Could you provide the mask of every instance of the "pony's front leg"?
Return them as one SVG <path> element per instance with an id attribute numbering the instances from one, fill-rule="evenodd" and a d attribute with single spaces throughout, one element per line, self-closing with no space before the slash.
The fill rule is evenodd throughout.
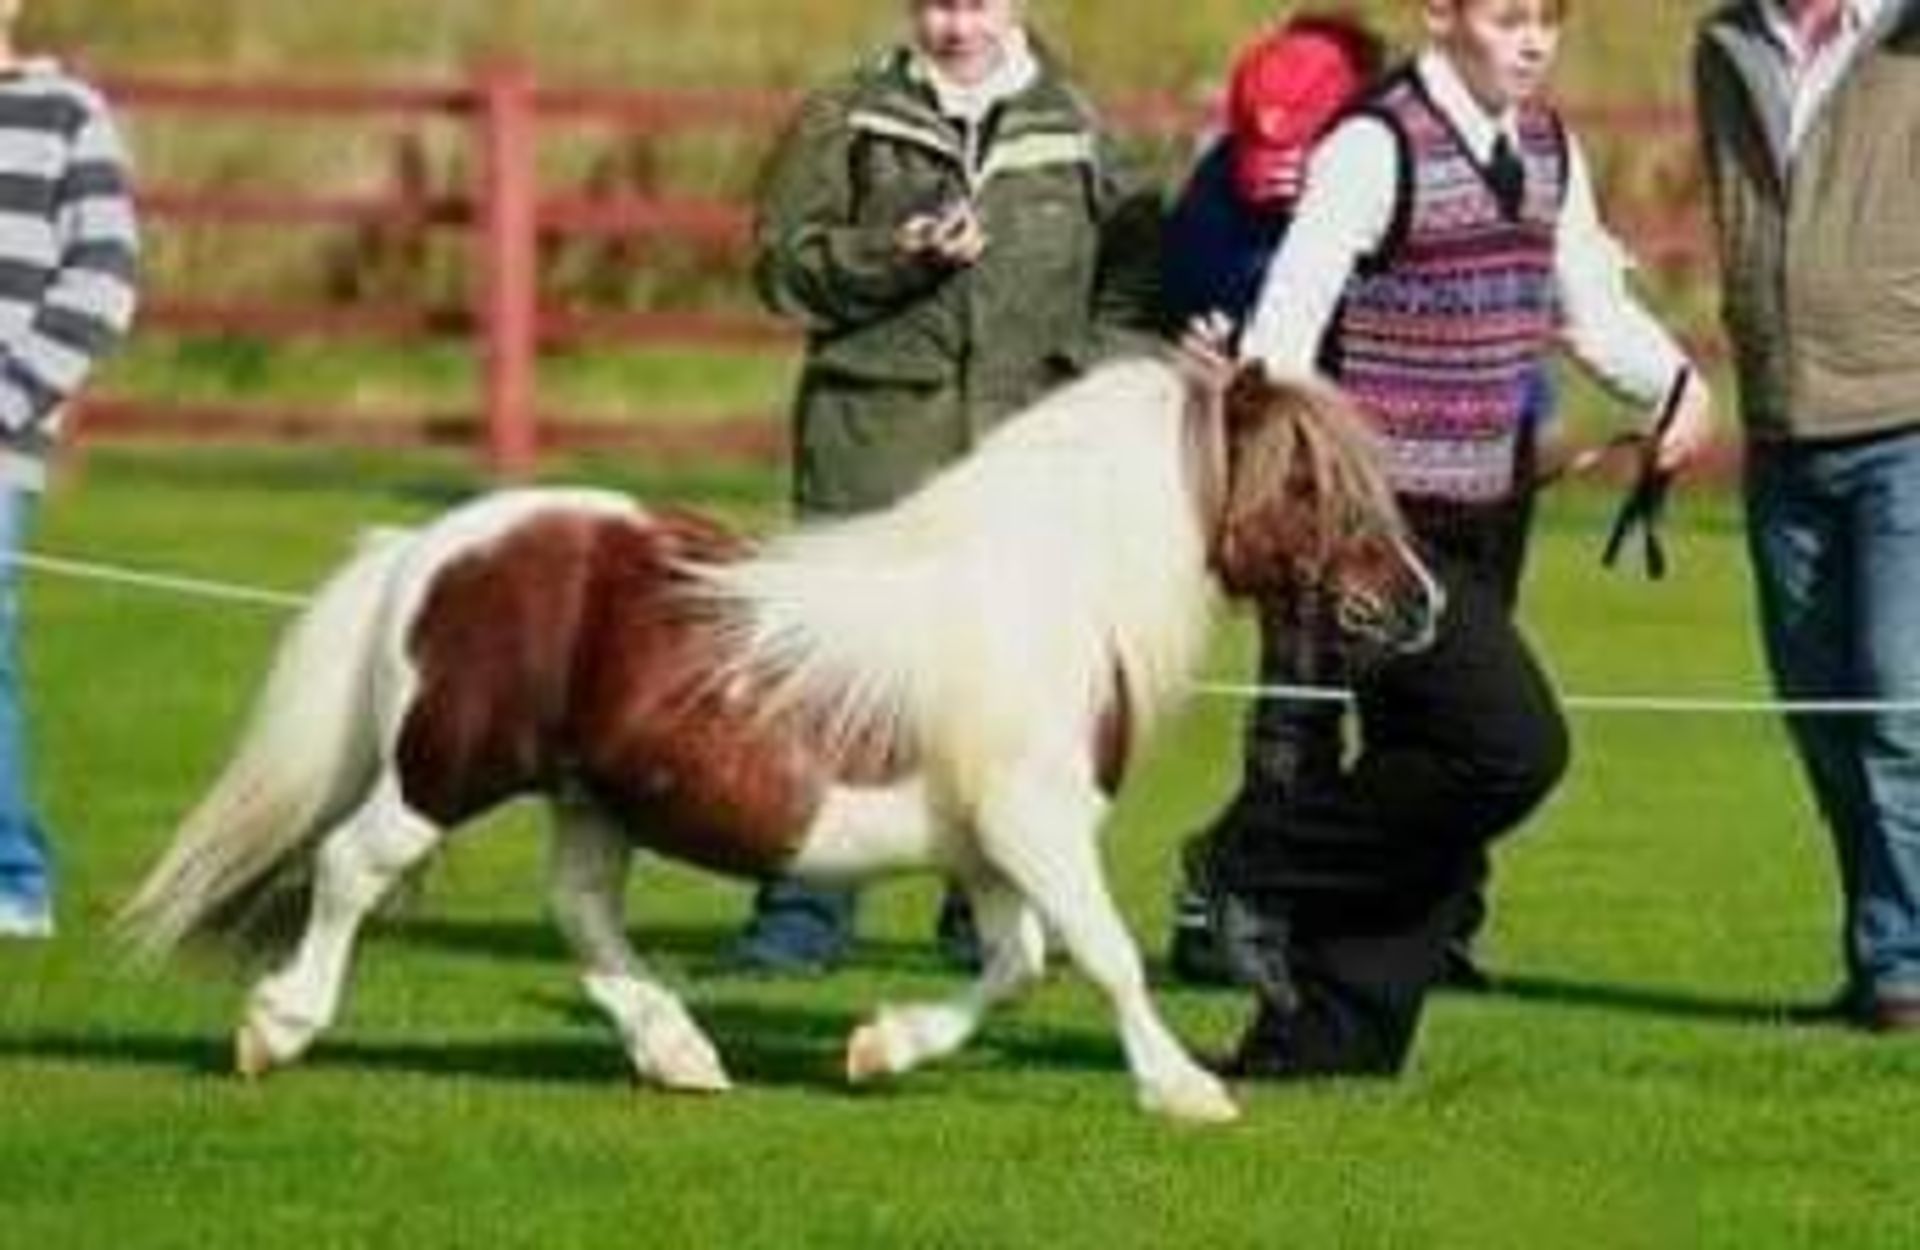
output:
<path id="1" fill-rule="evenodd" d="M 974 1035 L 987 1010 L 1014 997 L 1044 971 L 1045 937 L 1038 917 L 1019 892 L 996 873 L 986 869 L 966 885 L 983 954 L 982 974 L 961 994 L 943 1002 L 884 1007 L 850 1036 L 846 1056 L 847 1077 L 856 1084 L 903 1073 L 927 1062 L 956 1052 Z"/>
<path id="2" fill-rule="evenodd" d="M 348 970 L 353 943 L 363 919 L 400 880 L 438 845 L 444 830 L 407 806 L 392 775 L 383 776 L 358 810 L 323 839 L 315 856 L 308 920 L 291 961 L 256 986 L 235 1039 L 235 1065 L 241 1076 L 256 1078 L 299 1057 L 336 1015 Z"/>
<path id="3" fill-rule="evenodd" d="M 650 974 L 626 938 L 622 903 L 633 851 L 624 833 L 596 807 L 583 798 L 565 797 L 553 802 L 555 834 L 551 881 L 551 901 L 559 925 L 583 965 L 582 984 L 590 999 L 610 1018 L 639 1077 L 677 1092 L 722 1093 L 732 1086 L 712 1044 L 676 996 Z"/>
<path id="4" fill-rule="evenodd" d="M 1238 1109 L 1222 1082 L 1195 1061 L 1164 1023 L 1150 996 L 1139 951 L 1108 892 L 1098 852 L 1097 833 L 1108 804 L 1083 771 L 1069 767 L 1045 768 L 1030 766 L 1010 772 L 988 789 L 978 811 L 981 848 L 991 863 L 1019 888 L 1058 934 L 1076 965 L 1109 997 L 1143 1108 L 1182 1120 L 1225 1123 L 1238 1117 Z"/>

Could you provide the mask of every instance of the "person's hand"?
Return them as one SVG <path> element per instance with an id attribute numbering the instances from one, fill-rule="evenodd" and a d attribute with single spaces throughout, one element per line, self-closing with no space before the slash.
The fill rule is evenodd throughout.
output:
<path id="1" fill-rule="evenodd" d="M 896 232 L 895 243 L 901 254 L 918 259 L 928 259 L 957 269 L 973 265 L 985 251 L 988 241 L 983 227 L 970 201 L 960 200 L 938 212 L 918 214 L 907 219 Z"/>
<path id="2" fill-rule="evenodd" d="M 1176 362 L 1183 374 L 1214 391 L 1224 391 L 1230 381 L 1237 364 L 1231 345 L 1234 324 L 1224 313 L 1215 310 L 1194 317 L 1186 326 L 1177 345 Z"/>
<path id="3" fill-rule="evenodd" d="M 986 250 L 988 239 L 983 226 L 971 203 L 961 200 L 943 219 L 936 230 L 933 243 L 935 256 L 953 266 L 964 267 L 973 265 Z"/>
<path id="4" fill-rule="evenodd" d="M 1654 453 L 1656 468 L 1665 473 L 1677 472 L 1697 458 L 1707 449 L 1713 434 L 1712 400 L 1710 390 L 1698 371 L 1688 369 L 1672 418 Z"/>

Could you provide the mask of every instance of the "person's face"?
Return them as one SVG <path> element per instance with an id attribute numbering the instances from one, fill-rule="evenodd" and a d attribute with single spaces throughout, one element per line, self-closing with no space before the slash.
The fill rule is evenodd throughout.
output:
<path id="1" fill-rule="evenodd" d="M 1447 51 L 1475 98 L 1490 111 L 1499 112 L 1537 95 L 1543 88 L 1556 55 L 1565 5 L 1559 0 L 1426 0 L 1426 14 L 1430 35 Z"/>
<path id="2" fill-rule="evenodd" d="M 1018 22 L 1018 0 L 912 0 L 912 36 L 917 47 L 949 77 L 965 85 L 982 81 L 998 64 L 1006 41 Z"/>

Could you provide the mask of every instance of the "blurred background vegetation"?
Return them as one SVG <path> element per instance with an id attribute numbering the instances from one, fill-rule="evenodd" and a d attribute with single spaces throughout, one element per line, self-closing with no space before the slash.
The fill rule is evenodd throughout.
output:
<path id="1" fill-rule="evenodd" d="M 95 74 L 136 73 L 194 80 L 453 83 L 490 58 L 512 56 L 531 63 L 543 84 L 627 88 L 797 88 L 819 80 L 898 31 L 901 0 L 264 0 L 28 0 L 23 42 L 55 51 Z M 377 194 L 404 185 L 429 194 L 461 194 L 471 178 L 466 136 L 458 124 L 381 116 L 293 122 L 128 109 L 125 119 L 142 177 L 155 186 Z M 468 300 L 472 274 L 460 231 L 400 235 L 363 228 L 168 227 L 151 232 L 147 288 L 174 298 L 350 302 L 402 298 L 454 308 Z M 146 333 L 114 367 L 108 387 L 185 398 L 444 412 L 473 406 L 474 372 L 463 345 L 400 348 L 348 342 L 290 346 Z M 1234 48 L 1262 24 L 1301 8 L 1347 8 L 1368 15 L 1403 48 L 1419 37 L 1416 0 L 1294 5 L 1228 0 L 1030 0 L 1034 22 L 1099 99 L 1158 93 L 1199 105 L 1209 99 Z M 557 355 L 542 372 L 549 406 L 618 418 L 641 407 L 696 418 L 778 410 L 790 363 L 780 354 L 665 349 Z M 748 199 L 769 135 L 759 130 L 631 135 L 550 127 L 542 139 L 543 180 L 549 191 L 641 192 L 739 201 Z M 1587 1 L 1572 9 L 1557 90 L 1565 101 L 1614 105 L 1683 104 L 1690 31 L 1708 0 Z M 553 300 L 605 309 L 752 309 L 739 256 L 705 245 L 651 240 L 561 244 L 545 250 L 542 281 Z M 1591 130 L 1585 136 L 1608 211 L 1632 233 L 1698 211 L 1690 142 L 1684 136 L 1619 138 Z M 1709 330 L 1709 296 L 1697 270 L 1648 271 L 1652 302 L 1696 333 Z M 1142 143 L 1138 154 L 1171 183 L 1179 178 L 1188 143 Z"/>
<path id="2" fill-rule="evenodd" d="M 801 84 L 844 62 L 853 49 L 887 37 L 898 23 L 899 0 L 387 0 L 313 4 L 308 0 L 39 0 L 29 5 L 29 30 L 47 44 L 82 50 L 97 64 L 254 74 L 346 72 L 413 77 L 457 73 L 477 58 L 504 53 L 528 56 L 553 77 L 612 84 L 707 86 Z M 1035 22 L 1097 90 L 1195 89 L 1213 80 L 1227 51 L 1254 26 L 1300 6 L 1231 0 L 1029 0 Z M 1586 0 L 1571 9 L 1563 84 L 1569 93 L 1677 98 L 1684 85 L 1684 56 L 1692 25 L 1711 0 Z M 1418 33 L 1416 0 L 1360 0 L 1314 7 L 1344 7 L 1365 14 L 1406 43 Z"/>

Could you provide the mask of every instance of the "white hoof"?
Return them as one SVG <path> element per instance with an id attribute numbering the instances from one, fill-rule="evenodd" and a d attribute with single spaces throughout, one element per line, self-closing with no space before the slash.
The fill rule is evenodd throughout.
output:
<path id="1" fill-rule="evenodd" d="M 320 1028 L 315 1023 L 275 1009 L 268 997 L 256 995 L 251 1001 L 234 1040 L 235 1071 L 238 1075 L 249 1080 L 259 1079 L 275 1068 L 287 1066 L 303 1055 Z"/>
<path id="2" fill-rule="evenodd" d="M 877 1020 L 857 1027 L 849 1037 L 845 1057 L 845 1068 L 847 1080 L 854 1085 L 867 1084 L 893 1076 L 898 1070 L 894 1063 L 883 1022 Z"/>
<path id="3" fill-rule="evenodd" d="M 234 1069 L 237 1076 L 247 1081 L 256 1081 L 266 1076 L 276 1065 L 276 1060 L 262 1032 L 250 1022 L 243 1022 L 234 1035 Z"/>
<path id="4" fill-rule="evenodd" d="M 950 1004 L 919 1004 L 879 1008 L 871 1019 L 853 1031 L 848 1038 L 845 1062 L 847 1079 L 855 1085 L 901 1075 L 959 1050 L 973 1033 L 977 1017 Z"/>
<path id="5" fill-rule="evenodd" d="M 718 1094 L 730 1091 L 733 1086 L 713 1046 L 695 1027 L 657 1027 L 634 1056 L 637 1069 L 667 1090 L 693 1094 Z"/>
<path id="6" fill-rule="evenodd" d="M 929 1039 L 925 1031 L 927 1016 L 924 1010 L 911 1007 L 881 1007 L 871 1020 L 855 1029 L 848 1039 L 845 1060 L 847 1080 L 858 1085 L 905 1074 L 935 1056 L 950 1052 L 955 1045 Z"/>
<path id="7" fill-rule="evenodd" d="M 1224 1083 L 1211 1074 L 1197 1068 L 1177 1081 L 1141 1088 L 1140 1101 L 1145 1110 L 1180 1122 L 1199 1124 L 1230 1124 L 1240 1118 L 1240 1110 Z"/>
<path id="8" fill-rule="evenodd" d="M 657 986 L 639 983 L 630 976 L 588 973 L 581 980 L 589 998 L 609 1016 L 640 1079 L 673 1091 L 708 1094 L 726 1092 L 733 1087 L 713 1046 L 676 997 Z"/>

